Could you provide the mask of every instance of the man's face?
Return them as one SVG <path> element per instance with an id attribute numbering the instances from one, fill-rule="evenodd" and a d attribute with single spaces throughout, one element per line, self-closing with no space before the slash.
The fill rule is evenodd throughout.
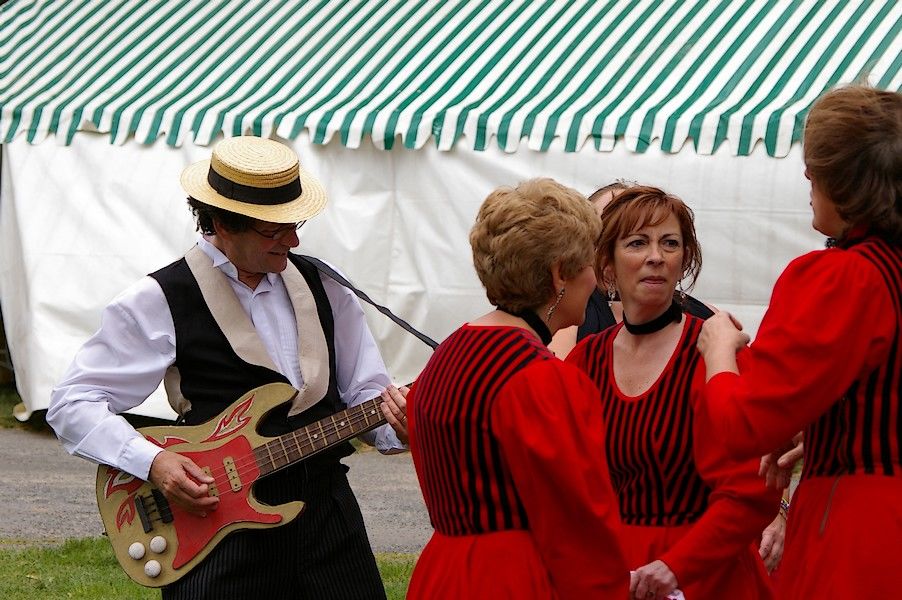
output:
<path id="1" fill-rule="evenodd" d="M 299 224 L 284 224 L 261 221 L 255 221 L 247 231 L 237 233 L 221 231 L 218 236 L 222 243 L 222 251 L 242 274 L 261 275 L 267 273 L 279 273 L 287 267 L 287 256 L 290 249 L 299 246 L 298 232 Z"/>

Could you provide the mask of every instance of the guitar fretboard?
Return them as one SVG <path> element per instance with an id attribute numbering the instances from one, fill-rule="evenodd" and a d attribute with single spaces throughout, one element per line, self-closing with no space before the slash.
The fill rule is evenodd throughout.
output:
<path id="1" fill-rule="evenodd" d="M 386 423 L 385 418 L 380 407 L 382 401 L 381 397 L 376 397 L 361 404 L 330 416 L 299 429 L 276 438 L 254 449 L 254 453 L 261 477 L 307 458 L 317 453 Z"/>

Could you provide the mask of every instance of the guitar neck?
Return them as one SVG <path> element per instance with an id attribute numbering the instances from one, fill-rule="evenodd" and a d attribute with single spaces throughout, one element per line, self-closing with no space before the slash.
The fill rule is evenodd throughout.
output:
<path id="1" fill-rule="evenodd" d="M 387 422 L 380 407 L 382 400 L 379 396 L 363 403 L 315 422 L 304 427 L 278 437 L 254 449 L 254 453 L 261 477 L 289 466 L 383 424 Z"/>

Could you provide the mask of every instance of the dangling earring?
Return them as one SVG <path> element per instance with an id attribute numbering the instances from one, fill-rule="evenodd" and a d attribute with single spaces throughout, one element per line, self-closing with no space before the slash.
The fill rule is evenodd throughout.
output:
<path id="1" fill-rule="evenodd" d="M 616 292 L 613 282 L 607 284 L 608 304 L 610 309 L 613 303 L 616 299 Z"/>
<path id="2" fill-rule="evenodd" d="M 545 320 L 550 323 L 550 320 L 554 312 L 560 303 L 565 292 L 565 288 L 562 287 L 560 290 L 554 303 L 547 311 Z"/>
<path id="3" fill-rule="evenodd" d="M 683 288 L 683 283 L 681 279 L 678 283 L 678 288 L 679 302 L 681 306 L 685 305 L 686 297 L 686 293 Z"/>

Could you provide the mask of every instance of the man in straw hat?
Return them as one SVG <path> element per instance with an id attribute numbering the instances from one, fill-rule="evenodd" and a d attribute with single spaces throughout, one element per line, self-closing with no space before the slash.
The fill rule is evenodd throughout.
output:
<path id="1" fill-rule="evenodd" d="M 210 159 L 186 167 L 180 179 L 202 236 L 187 256 L 135 283 L 105 309 L 100 330 L 84 345 L 52 395 L 47 417 L 68 451 L 153 482 L 171 500 L 199 514 L 217 510 L 219 499 L 208 492 L 212 479 L 187 457 L 162 449 L 141 436 L 118 414 L 141 403 L 163 380 L 173 408 L 191 425 L 208 421 L 249 390 L 267 383 L 287 382 L 300 391 L 293 401 L 265 422 L 261 433 L 272 436 L 284 433 L 380 395 L 388 424 L 369 433 L 366 439 L 384 453 L 404 450 L 407 439 L 405 391 L 393 387 L 356 297 L 290 250 L 299 244 L 297 229 L 323 209 L 327 199 L 320 182 L 301 168 L 293 150 L 274 141 L 249 136 L 229 138 L 217 144 Z M 163 598 L 384 598 L 384 591 L 360 513 L 340 460 L 354 450 L 345 442 L 257 482 L 255 496 L 270 505 L 300 499 L 307 503 L 303 515 L 282 527 L 238 532 L 226 537 L 197 567 L 163 591 Z"/>

